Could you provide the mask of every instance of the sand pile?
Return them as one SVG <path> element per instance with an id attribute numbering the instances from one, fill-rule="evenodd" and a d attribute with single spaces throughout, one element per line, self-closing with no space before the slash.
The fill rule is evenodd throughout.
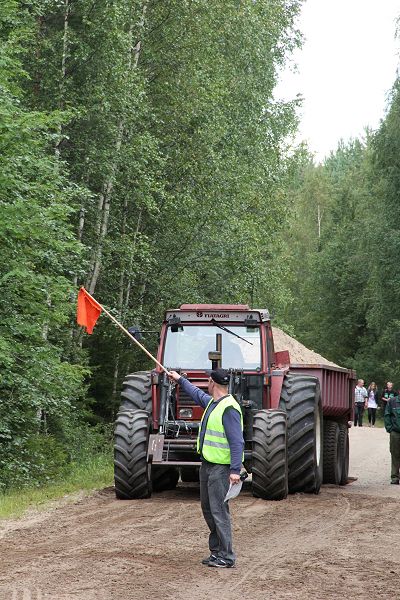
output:
<path id="1" fill-rule="evenodd" d="M 290 362 L 293 364 L 322 364 L 336 367 L 339 366 L 323 357 L 317 353 L 309 349 L 277 327 L 272 327 L 273 332 L 275 353 L 276 352 L 288 350 L 290 355 Z"/>

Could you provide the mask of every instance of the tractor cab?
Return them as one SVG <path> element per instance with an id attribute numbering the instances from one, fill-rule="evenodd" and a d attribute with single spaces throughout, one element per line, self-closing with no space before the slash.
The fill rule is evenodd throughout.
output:
<path id="1" fill-rule="evenodd" d="M 267 335 L 269 322 L 269 315 L 267 310 L 251 310 L 248 305 L 192 305 L 186 304 L 175 310 L 167 310 L 162 329 L 158 360 L 170 370 L 175 370 L 181 373 L 197 386 L 206 390 L 210 370 L 221 367 L 230 371 L 229 393 L 234 395 L 244 411 L 260 409 L 266 401 L 265 375 L 269 372 Z M 177 387 L 172 391 L 174 418 L 187 420 L 192 428 L 196 429 L 195 422 L 199 422 L 203 411 Z M 153 396 L 153 415 L 165 416 L 162 410 L 163 399 L 161 393 Z M 166 381 L 166 377 L 159 370 L 156 377 Z M 172 423 L 168 423 L 169 432 L 175 428 Z M 163 426 L 158 420 L 157 426 Z"/>
<path id="2" fill-rule="evenodd" d="M 229 329 L 222 323 L 215 322 L 215 324 L 187 324 L 176 331 L 173 327 L 168 327 L 165 340 L 164 359 L 165 364 L 174 365 L 174 369 L 184 369 L 194 371 L 205 371 L 211 368 L 221 367 L 225 369 L 261 370 L 261 354 L 260 331 L 258 326 L 247 328 L 242 325 L 232 325 Z"/>

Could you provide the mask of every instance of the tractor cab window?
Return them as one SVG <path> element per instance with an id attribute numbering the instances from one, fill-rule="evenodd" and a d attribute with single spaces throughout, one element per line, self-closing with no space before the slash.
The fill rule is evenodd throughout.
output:
<path id="1" fill-rule="evenodd" d="M 227 325 L 230 331 L 245 339 L 239 338 L 215 326 L 201 325 L 185 325 L 177 331 L 167 330 L 164 352 L 164 364 L 170 368 L 208 370 L 212 367 L 207 353 L 217 350 L 217 335 L 221 337 L 221 344 L 222 368 L 231 369 L 255 370 L 261 368 L 261 353 L 260 332 L 259 328 L 248 328 L 244 326 L 237 326 Z"/>

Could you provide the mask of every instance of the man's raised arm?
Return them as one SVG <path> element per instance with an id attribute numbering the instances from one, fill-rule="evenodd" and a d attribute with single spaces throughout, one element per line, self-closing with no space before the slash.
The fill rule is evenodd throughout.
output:
<path id="1" fill-rule="evenodd" d="M 211 400 L 211 396 L 192 384 L 185 378 L 175 371 L 170 371 L 169 376 L 170 380 L 175 382 L 179 384 L 183 391 L 187 393 L 195 403 L 205 408 Z"/>

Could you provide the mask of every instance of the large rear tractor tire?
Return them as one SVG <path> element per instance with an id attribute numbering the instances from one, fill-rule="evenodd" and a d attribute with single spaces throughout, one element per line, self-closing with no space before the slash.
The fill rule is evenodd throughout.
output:
<path id="1" fill-rule="evenodd" d="M 339 485 L 347 485 L 349 478 L 349 437 L 348 428 L 347 424 L 340 423 L 339 426 L 339 436 L 340 454 L 342 462 L 341 479 L 340 477 Z"/>
<path id="2" fill-rule="evenodd" d="M 340 445 L 340 430 L 337 422 L 328 420 L 324 422 L 324 437 L 323 452 L 324 456 L 323 463 L 323 482 L 336 485 L 339 485 L 342 477 L 342 466 L 343 460 Z"/>
<path id="3" fill-rule="evenodd" d="M 288 491 L 287 435 L 287 424 L 286 414 L 280 410 L 260 410 L 254 414 L 253 425 L 252 454 L 252 492 L 254 496 L 269 500 L 281 500 L 287 497 Z"/>
<path id="4" fill-rule="evenodd" d="M 151 475 L 150 477 L 151 468 L 147 461 L 147 453 L 150 423 L 149 422 L 149 414 L 143 410 L 120 411 L 117 416 L 115 429 L 114 458 L 114 474 L 116 495 L 118 499 L 140 499 L 150 497 L 152 489 Z"/>
<path id="5" fill-rule="evenodd" d="M 323 429 L 322 406 L 319 380 L 315 377 L 302 374 L 296 374 L 288 372 L 285 377 L 283 382 L 279 407 L 286 412 L 288 420 L 288 475 L 289 493 L 303 492 L 319 494 L 323 473 L 323 460 L 322 451 Z"/>
<path id="6" fill-rule="evenodd" d="M 179 468 L 170 467 L 152 466 L 151 475 L 152 483 L 152 487 L 154 492 L 158 492 L 175 489 L 177 485 L 179 478 Z"/>
<path id="7" fill-rule="evenodd" d="M 151 377 L 151 371 L 139 371 L 139 372 L 128 374 L 123 381 L 121 393 L 121 402 L 120 411 L 144 410 L 151 414 L 152 410 Z"/>

